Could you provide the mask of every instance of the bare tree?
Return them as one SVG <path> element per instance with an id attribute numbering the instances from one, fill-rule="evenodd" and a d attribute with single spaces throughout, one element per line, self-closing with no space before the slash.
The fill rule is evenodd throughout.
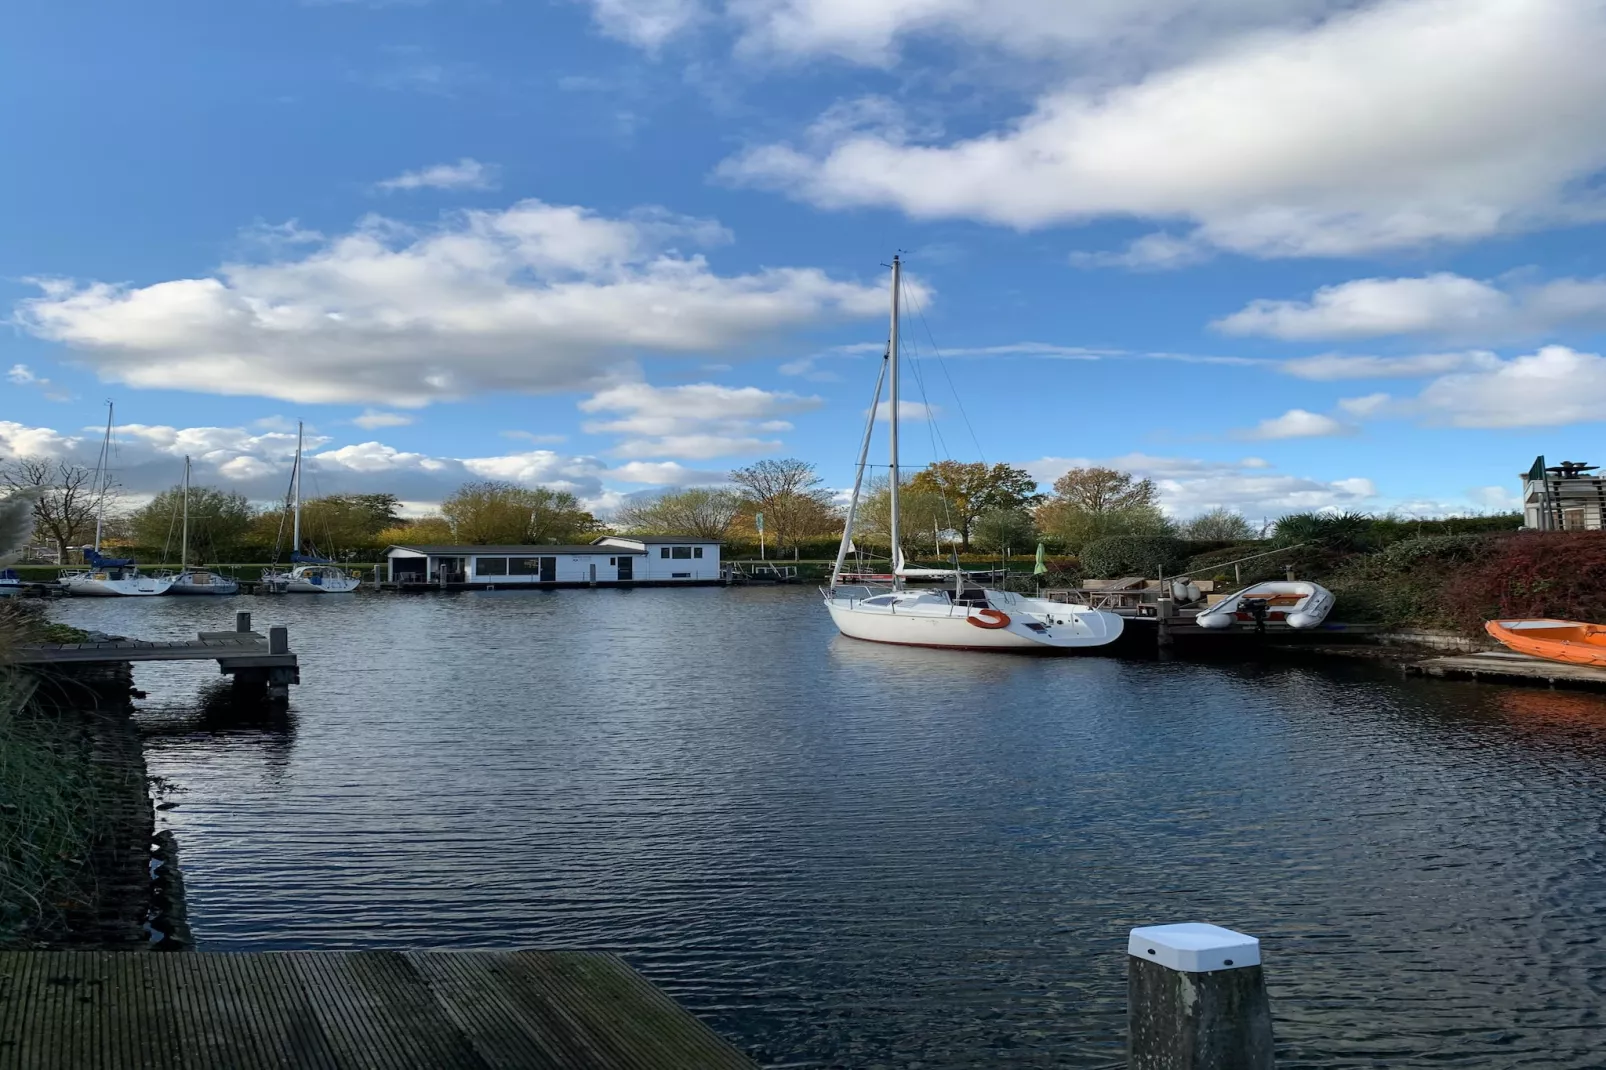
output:
<path id="1" fill-rule="evenodd" d="M 720 488 L 689 488 L 668 492 L 644 501 L 634 501 L 620 508 L 615 517 L 616 522 L 626 529 L 641 533 L 690 535 L 706 539 L 723 540 L 743 504 L 740 495 L 731 490 Z"/>
<path id="2" fill-rule="evenodd" d="M 777 549 L 790 544 L 796 555 L 798 540 L 831 531 L 834 523 L 839 530 L 840 525 L 830 505 L 831 493 L 816 488 L 822 482 L 812 463 L 793 458 L 764 461 L 730 472 L 731 481 L 744 489 L 756 512 L 764 514 L 766 530 L 774 533 Z"/>
<path id="3" fill-rule="evenodd" d="M 36 530 L 55 543 L 63 565 L 68 561 L 68 553 L 92 536 L 96 517 L 102 506 L 114 492 L 111 487 L 98 484 L 94 470 L 63 460 L 39 457 L 18 457 L 0 465 L 0 481 L 10 492 L 28 492 L 35 495 L 33 512 Z"/>

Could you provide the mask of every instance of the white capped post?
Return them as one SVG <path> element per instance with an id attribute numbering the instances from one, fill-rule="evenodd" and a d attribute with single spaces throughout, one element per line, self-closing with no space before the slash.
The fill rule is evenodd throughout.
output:
<path id="1" fill-rule="evenodd" d="M 1129 1017 L 1128 1070 L 1273 1070 L 1274 1044 L 1270 1007 L 1261 966 L 1259 939 L 1212 924 L 1187 923 L 1134 928 L 1130 933 L 1128 947 Z"/>

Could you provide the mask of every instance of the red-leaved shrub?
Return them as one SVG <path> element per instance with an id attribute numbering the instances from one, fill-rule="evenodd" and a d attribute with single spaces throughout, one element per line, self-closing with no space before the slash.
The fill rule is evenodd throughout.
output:
<path id="1" fill-rule="evenodd" d="M 1469 633 L 1481 632 L 1485 620 L 1547 617 L 1606 624 L 1606 532 L 1525 532 L 1491 539 L 1486 551 L 1454 572 L 1444 591 L 1446 609 L 1461 628 Z"/>

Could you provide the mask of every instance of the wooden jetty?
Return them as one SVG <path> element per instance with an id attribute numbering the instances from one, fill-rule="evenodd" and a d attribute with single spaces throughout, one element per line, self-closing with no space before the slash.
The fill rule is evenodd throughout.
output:
<path id="1" fill-rule="evenodd" d="M 586 952 L 404 951 L 216 953 L 20 952 L 0 952 L 0 1070 L 166 1070 L 172 1068 L 383 1070 L 407 1067 L 460 1070 L 563 1068 L 567 1070 L 749 1070 L 757 1065 L 612 954 Z"/>
<path id="2" fill-rule="evenodd" d="M 1407 665 L 1406 670 L 1409 674 L 1455 679 L 1482 680 L 1533 685 L 1542 683 L 1554 688 L 1568 688 L 1592 690 L 1606 690 L 1606 669 L 1556 662 L 1503 650 L 1487 651 L 1435 658 Z"/>
<path id="3" fill-rule="evenodd" d="M 158 642 L 122 639 L 97 642 L 20 644 L 1 655 L 4 664 L 40 669 L 58 667 L 197 660 L 216 660 L 221 673 L 232 676 L 236 684 L 264 686 L 270 698 L 287 699 L 289 685 L 300 683 L 298 658 L 289 648 L 287 629 L 281 625 L 270 628 L 267 636 L 251 630 L 250 613 L 237 612 L 235 630 L 199 632 L 195 641 Z"/>

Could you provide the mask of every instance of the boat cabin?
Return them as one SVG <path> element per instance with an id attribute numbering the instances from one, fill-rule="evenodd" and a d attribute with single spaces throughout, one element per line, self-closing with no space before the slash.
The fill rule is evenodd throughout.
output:
<path id="1" fill-rule="evenodd" d="M 657 536 L 603 536 L 586 545 L 393 545 L 387 550 L 384 581 L 399 586 L 436 586 L 458 588 L 483 588 L 708 583 L 721 581 L 720 542 L 689 537 Z"/>

